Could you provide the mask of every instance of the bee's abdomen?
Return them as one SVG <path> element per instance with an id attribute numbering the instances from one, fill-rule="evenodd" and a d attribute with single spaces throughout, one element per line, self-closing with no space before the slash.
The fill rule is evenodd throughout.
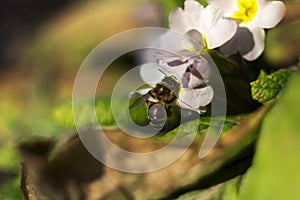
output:
<path id="1" fill-rule="evenodd" d="M 150 106 L 148 110 L 148 114 L 149 122 L 152 127 L 157 130 L 162 130 L 164 128 L 167 118 L 167 113 L 164 107 L 165 106 L 163 106 L 159 104 L 154 104 Z"/>

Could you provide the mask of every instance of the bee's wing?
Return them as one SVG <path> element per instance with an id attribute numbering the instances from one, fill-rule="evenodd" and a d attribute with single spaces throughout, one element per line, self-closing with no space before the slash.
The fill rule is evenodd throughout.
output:
<path id="1" fill-rule="evenodd" d="M 213 95 L 213 90 L 211 86 L 207 86 L 207 87 L 195 89 L 182 88 L 180 91 L 178 99 L 179 106 L 182 108 L 193 110 L 199 112 L 200 112 L 201 107 L 203 107 L 207 105 L 212 101 Z"/>
<path id="2" fill-rule="evenodd" d="M 142 94 L 142 96 L 148 93 L 151 89 L 152 88 L 146 88 L 142 89 L 139 89 L 135 91 L 130 93 L 129 97 L 130 99 L 133 98 L 138 95 L 141 96 Z"/>
<path id="3" fill-rule="evenodd" d="M 146 94 L 142 96 L 131 104 L 129 108 L 130 109 L 132 109 L 139 105 L 143 103 L 145 103 L 145 102 L 148 98 L 148 94 Z"/>

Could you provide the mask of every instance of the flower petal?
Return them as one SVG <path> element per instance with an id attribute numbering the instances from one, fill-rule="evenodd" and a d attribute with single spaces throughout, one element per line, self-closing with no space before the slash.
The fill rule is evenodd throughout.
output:
<path id="1" fill-rule="evenodd" d="M 254 42 L 252 34 L 247 27 L 238 27 L 236 34 L 228 41 L 218 49 L 226 56 L 235 54 L 239 51 L 241 55 L 247 54 L 250 50 L 252 50 L 254 46 Z"/>
<path id="2" fill-rule="evenodd" d="M 260 27 L 263 28 L 271 28 L 277 25 L 279 22 L 283 17 L 285 11 L 285 7 L 282 1 L 270 1 L 270 2 L 266 2 L 267 4 L 262 8 L 255 19 L 255 24 Z"/>
<path id="3" fill-rule="evenodd" d="M 202 79 L 200 79 L 192 74 L 190 74 L 190 78 L 188 84 L 188 88 L 192 89 L 199 88 L 199 87 L 204 85 L 207 83 Z"/>
<path id="4" fill-rule="evenodd" d="M 189 13 L 194 14 L 194 16 L 197 16 L 204 8 L 200 3 L 194 0 L 185 0 L 184 5 L 184 10 Z"/>
<path id="5" fill-rule="evenodd" d="M 189 84 L 191 73 L 189 72 L 185 72 L 182 77 L 181 82 L 181 86 L 184 88 L 189 88 Z"/>
<path id="6" fill-rule="evenodd" d="M 181 53 L 176 54 L 171 52 L 163 51 L 159 51 L 156 56 L 156 57 L 158 60 L 159 67 L 164 73 L 172 75 L 175 75 L 178 80 L 181 80 L 183 75 L 186 71 L 189 65 L 190 65 L 189 60 L 184 57 L 184 55 L 181 55 Z"/>
<path id="7" fill-rule="evenodd" d="M 170 29 L 172 29 L 180 32 L 185 33 L 190 29 L 192 29 L 192 27 L 191 27 L 188 19 L 184 12 L 181 8 L 174 8 L 176 9 L 172 10 L 169 16 L 169 25 Z"/>
<path id="8" fill-rule="evenodd" d="M 246 60 L 250 61 L 254 60 L 261 55 L 264 49 L 264 45 L 265 33 L 263 29 L 262 28 L 254 27 L 249 27 L 249 29 L 253 36 L 254 42 L 254 46 L 252 50 L 243 56 Z"/>
<path id="9" fill-rule="evenodd" d="M 238 1 L 236 0 L 207 0 L 207 2 L 211 5 L 219 7 L 223 12 L 223 16 L 227 17 L 231 17 L 233 12 L 237 10 L 238 8 Z"/>
<path id="10" fill-rule="evenodd" d="M 234 20 L 226 19 L 222 19 L 209 30 L 206 35 L 207 43 L 208 48 L 211 49 L 218 47 L 222 45 L 233 37 L 237 30 L 237 25 L 235 21 Z"/>
<path id="11" fill-rule="evenodd" d="M 186 65 L 188 64 L 182 64 L 184 65 L 180 65 L 175 67 L 170 67 L 165 65 L 161 65 L 160 67 L 162 71 L 166 73 L 168 75 L 173 75 L 175 76 L 177 80 L 181 80 L 183 76 L 183 75 L 186 71 L 187 67 Z"/>
<path id="12" fill-rule="evenodd" d="M 199 31 L 204 35 L 206 35 L 208 31 L 218 23 L 222 18 L 222 14 L 221 9 L 215 6 L 208 5 L 201 13 L 201 19 L 203 19 L 199 22 L 201 23 L 199 29 L 200 29 Z"/>
<path id="13" fill-rule="evenodd" d="M 198 30 L 194 29 L 190 30 L 185 34 L 188 36 L 194 41 L 198 43 L 200 46 L 200 48 L 203 48 L 204 47 L 204 43 L 203 36 Z"/>
<path id="14" fill-rule="evenodd" d="M 200 3 L 194 0 L 186 0 L 184 3 L 184 10 L 187 17 L 192 28 L 193 28 L 197 29 L 199 26 L 200 21 L 201 23 L 201 13 L 204 8 Z"/>
<path id="15" fill-rule="evenodd" d="M 211 86 L 208 86 L 204 88 L 194 89 L 190 89 L 182 88 L 180 92 L 179 93 L 179 101 L 178 101 L 181 108 L 184 108 L 192 110 L 199 111 L 200 107 L 206 106 L 207 105 L 212 101 L 213 95 L 213 90 Z"/>
<path id="16" fill-rule="evenodd" d="M 200 46 L 195 42 L 197 41 L 192 40 L 190 36 L 186 36 L 185 34 L 175 31 L 169 30 L 171 31 L 168 31 L 159 38 L 158 42 L 159 46 L 161 49 L 165 49 L 169 51 L 175 52 L 176 54 L 184 49 L 192 49 L 199 50 Z"/>
<path id="17" fill-rule="evenodd" d="M 140 69 L 140 75 L 143 81 L 147 84 L 151 86 L 155 86 L 154 85 L 162 80 L 164 76 L 164 74 L 160 71 L 158 70 L 160 69 L 158 64 L 154 63 L 148 63 L 143 65 L 142 65 Z"/>
<path id="18" fill-rule="evenodd" d="M 211 70 L 210 66 L 207 60 L 201 56 L 202 57 L 196 56 L 192 58 L 194 62 L 193 65 L 190 65 L 189 68 L 192 74 L 199 78 L 204 79 L 206 81 L 208 81 L 211 71 Z"/>

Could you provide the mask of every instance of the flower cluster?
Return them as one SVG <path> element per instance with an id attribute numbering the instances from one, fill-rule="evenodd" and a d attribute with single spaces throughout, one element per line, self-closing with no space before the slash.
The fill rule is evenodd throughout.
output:
<path id="1" fill-rule="evenodd" d="M 285 10 L 284 4 L 280 1 L 256 0 L 206 0 L 210 4 L 204 8 L 201 4 L 194 0 L 186 0 L 184 6 L 184 10 L 180 8 L 176 8 L 170 13 L 169 20 L 169 24 L 170 28 L 178 31 L 187 34 L 191 31 L 197 31 L 202 37 L 202 42 L 207 49 L 213 49 L 219 47 L 222 53 L 229 55 L 239 52 L 245 59 L 250 61 L 254 60 L 260 56 L 264 49 L 265 29 L 271 28 L 277 25 L 282 18 Z"/>
<path id="2" fill-rule="evenodd" d="M 222 11 L 225 18 L 229 18 L 235 20 L 238 25 L 238 29 L 234 37 L 229 40 L 223 47 L 224 51 L 222 52 L 229 55 L 238 51 L 242 54 L 245 59 L 250 61 L 254 60 L 259 57 L 262 53 L 264 49 L 265 32 L 264 29 L 272 28 L 277 25 L 282 18 L 284 14 L 285 8 L 284 4 L 280 1 L 256 0 L 207 0 L 210 4 L 217 7 Z"/>
<path id="3" fill-rule="evenodd" d="M 199 108 L 207 105 L 213 99 L 213 91 L 209 83 L 209 78 L 211 71 L 210 65 L 203 55 L 206 50 L 214 49 L 218 48 L 221 53 L 226 56 L 232 55 L 238 53 L 246 60 L 252 61 L 258 58 L 262 53 L 264 49 L 265 30 L 276 26 L 282 18 L 285 10 L 284 4 L 280 1 L 258 0 L 207 0 L 208 5 L 205 7 L 195 0 L 185 0 L 184 5 L 184 9 L 180 8 L 176 8 L 172 10 L 169 16 L 169 26 L 171 30 L 178 32 L 188 37 L 190 41 L 177 41 L 176 37 L 170 33 L 166 33 L 161 39 L 162 44 L 167 44 L 173 48 L 173 52 L 157 52 L 156 55 L 160 70 L 168 74 L 174 75 L 180 82 L 183 89 L 187 91 L 191 91 L 199 97 L 203 102 L 193 106 Z M 186 101 L 192 103 L 196 99 L 189 96 L 185 96 Z M 150 73 L 141 72 L 142 77 L 147 77 Z"/>

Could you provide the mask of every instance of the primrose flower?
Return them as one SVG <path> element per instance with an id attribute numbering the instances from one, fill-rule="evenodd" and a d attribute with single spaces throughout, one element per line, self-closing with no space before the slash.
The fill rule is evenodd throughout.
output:
<path id="1" fill-rule="evenodd" d="M 200 87 L 191 89 L 192 88 L 184 88 L 180 83 L 180 86 L 177 98 L 178 102 L 177 102 L 180 107 L 186 109 L 195 111 L 199 113 L 205 112 L 204 107 L 208 105 L 212 101 L 214 93 L 212 87 L 208 85 L 204 84 Z M 163 71 L 160 65 L 152 64 L 148 64 L 141 67 L 140 73 L 143 80 L 152 88 L 142 89 L 138 90 L 133 93 L 133 95 L 136 93 L 140 95 L 145 95 L 153 88 L 158 84 L 162 84 L 164 80 L 171 78 L 171 77 L 178 81 L 177 77 L 180 77 L 180 75 L 174 71 Z M 168 87 L 168 84 L 163 84 L 166 87 Z"/>
<path id="2" fill-rule="evenodd" d="M 180 83 L 182 88 L 191 88 L 189 89 L 199 88 L 205 85 L 208 81 L 211 70 L 211 68 L 207 60 L 201 55 L 203 51 L 203 46 L 198 41 L 203 38 L 200 33 L 196 31 L 190 31 L 189 34 L 183 34 L 173 30 L 169 30 L 162 34 L 157 41 L 159 48 L 154 50 L 147 51 L 144 55 L 143 59 L 148 63 L 157 63 L 161 71 L 169 74 L 173 74 L 177 79 Z M 150 78 L 150 72 L 148 73 L 141 73 L 141 76 L 144 81 L 148 82 L 152 79 L 158 81 L 154 76 Z M 141 68 L 141 72 L 146 67 L 150 67 L 146 65 Z"/>
<path id="3" fill-rule="evenodd" d="M 237 23 L 233 20 L 223 18 L 221 10 L 217 6 L 209 5 L 204 8 L 201 4 L 194 0 L 186 0 L 184 3 L 184 11 L 180 8 L 176 8 L 170 13 L 169 18 L 169 25 L 171 29 L 178 31 L 184 34 L 187 34 L 191 31 L 195 32 L 196 30 L 201 35 L 199 43 L 205 45 L 203 46 L 209 49 L 213 49 L 219 47 L 233 37 L 237 29 Z"/>
<path id="4" fill-rule="evenodd" d="M 201 87 L 207 84 L 210 74 L 211 70 L 207 60 L 201 56 L 197 55 L 197 52 L 184 50 L 177 54 L 173 54 L 168 52 L 161 52 L 157 54 L 158 63 L 163 72 L 164 71 L 174 74 L 180 82 L 183 88 L 188 88 L 192 89 Z"/>
<path id="5" fill-rule="evenodd" d="M 230 18 L 235 20 L 238 22 L 239 28 L 234 37 L 222 47 L 219 49 L 224 53 L 229 55 L 235 53 L 238 51 L 242 54 L 244 58 L 250 61 L 255 59 L 261 55 L 264 49 L 264 45 L 265 35 L 264 29 L 272 28 L 277 25 L 282 18 L 284 14 L 285 8 L 284 4 L 280 1 L 256 0 L 206 0 L 210 5 L 217 6 L 223 11 L 223 16 L 226 18 Z"/>

